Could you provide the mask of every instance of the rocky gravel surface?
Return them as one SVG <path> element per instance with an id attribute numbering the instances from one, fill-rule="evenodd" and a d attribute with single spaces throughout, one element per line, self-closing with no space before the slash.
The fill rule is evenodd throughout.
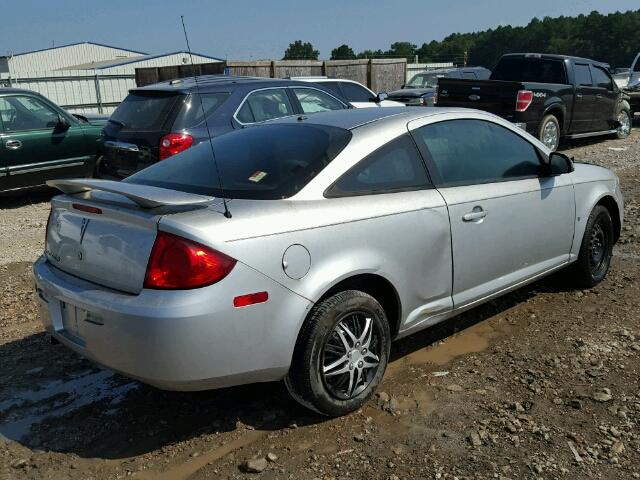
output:
<path id="1" fill-rule="evenodd" d="M 347 417 L 329 420 L 310 413 L 291 400 L 281 384 L 275 383 L 196 393 L 162 392 L 96 367 L 62 347 L 50 344 L 39 325 L 29 266 L 40 250 L 48 209 L 46 195 L 7 204 L 0 212 L 0 479 L 240 479 L 251 478 L 274 479 L 627 479 L 640 478 L 640 160 L 640 129 L 624 140 L 595 140 L 562 146 L 572 157 L 612 167 L 620 177 L 626 201 L 626 223 L 607 279 L 591 290 L 571 290 L 562 276 L 550 277 L 395 344 L 388 373 L 375 399 L 367 407 Z"/>

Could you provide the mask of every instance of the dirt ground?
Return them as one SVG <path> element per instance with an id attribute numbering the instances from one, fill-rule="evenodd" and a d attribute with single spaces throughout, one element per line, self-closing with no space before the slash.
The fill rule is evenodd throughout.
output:
<path id="1" fill-rule="evenodd" d="M 189 480 L 239 478 L 288 479 L 625 479 L 640 478 L 640 181 L 640 128 L 625 140 L 599 140 L 563 145 L 569 155 L 610 167 L 620 176 L 626 202 L 626 223 L 607 279 L 594 290 L 572 291 L 557 277 L 548 278 L 393 345 L 393 361 L 376 398 L 365 409 L 346 417 L 329 420 L 305 411 L 289 398 L 281 382 L 199 393 L 166 393 L 100 369 L 60 346 L 50 344 L 39 323 L 29 265 L 41 251 L 50 194 L 31 195 L 28 199 L 0 200 L 5 208 L 0 209 L 0 479 L 104 479 L 119 478 Z"/>

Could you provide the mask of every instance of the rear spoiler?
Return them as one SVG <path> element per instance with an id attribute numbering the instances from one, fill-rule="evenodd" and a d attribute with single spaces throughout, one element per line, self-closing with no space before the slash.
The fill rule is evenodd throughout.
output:
<path id="1" fill-rule="evenodd" d="M 164 206 L 176 206 L 198 204 L 206 203 L 214 200 L 214 197 L 194 194 L 163 188 L 108 180 L 90 179 L 69 179 L 65 180 L 50 180 L 46 182 L 48 186 L 55 188 L 66 194 L 73 194 L 94 191 L 102 191 L 121 195 L 129 199 L 138 205 L 143 208 L 154 208 Z"/>

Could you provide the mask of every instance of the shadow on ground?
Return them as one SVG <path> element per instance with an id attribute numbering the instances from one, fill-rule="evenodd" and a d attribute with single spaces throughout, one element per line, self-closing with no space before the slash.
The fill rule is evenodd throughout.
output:
<path id="1" fill-rule="evenodd" d="M 279 430 L 295 424 L 301 426 L 322 422 L 325 418 L 307 411 L 290 398 L 282 382 L 260 384 L 203 392 L 164 392 L 97 367 L 62 346 L 51 344 L 46 334 L 39 333 L 0 346 L 0 434 L 32 449 L 76 454 L 85 458 L 119 459 L 142 454 L 202 435 L 232 431 L 244 425 L 263 430 Z M 392 360 L 398 359 L 518 305 L 535 295 L 537 291 L 559 291 L 558 284 L 552 279 L 519 290 L 463 314 L 449 321 L 418 333 L 396 343 L 392 349 Z"/>

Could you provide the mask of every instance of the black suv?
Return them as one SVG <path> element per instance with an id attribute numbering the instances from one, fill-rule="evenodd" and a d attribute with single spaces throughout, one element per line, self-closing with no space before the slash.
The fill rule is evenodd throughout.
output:
<path id="1" fill-rule="evenodd" d="M 215 75 L 196 78 L 184 78 L 133 89 L 112 115 L 103 131 L 101 156 L 97 171 L 98 176 L 105 178 L 124 178 L 150 165 L 187 149 L 211 136 L 218 136 L 232 130 L 286 116 L 350 108 L 348 104 L 322 87 L 292 80 Z M 203 109 L 208 120 L 205 125 Z"/>

